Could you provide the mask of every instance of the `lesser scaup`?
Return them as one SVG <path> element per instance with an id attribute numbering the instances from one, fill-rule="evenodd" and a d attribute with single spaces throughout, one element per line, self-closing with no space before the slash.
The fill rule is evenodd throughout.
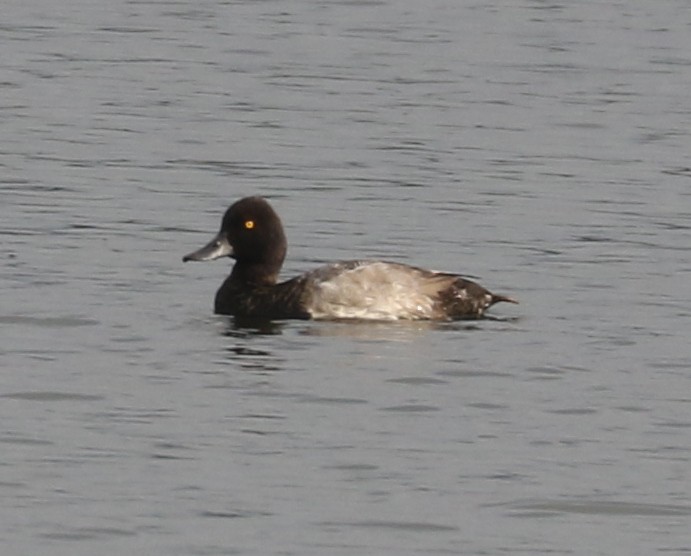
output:
<path id="1" fill-rule="evenodd" d="M 215 295 L 215 312 L 219 314 L 264 318 L 408 320 L 443 320 L 479 318 L 496 302 L 517 302 L 509 297 L 493 294 L 474 282 L 453 274 L 430 271 L 398 263 L 362 260 L 346 261 L 326 265 L 281 283 L 276 283 L 287 251 L 287 243 L 281 220 L 266 200 L 260 197 L 247 197 L 236 202 L 225 212 L 220 231 L 210 243 L 198 250 L 183 257 L 183 261 L 207 261 L 230 255 L 236 261 L 231 272 Z"/>

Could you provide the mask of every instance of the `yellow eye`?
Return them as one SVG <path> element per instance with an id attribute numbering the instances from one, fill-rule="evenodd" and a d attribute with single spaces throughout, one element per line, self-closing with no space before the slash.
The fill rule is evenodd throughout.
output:
<path id="1" fill-rule="evenodd" d="M 255 225 L 255 222 L 252 220 L 248 220 L 244 222 L 244 224 L 245 228 L 249 230 L 253 229 Z"/>

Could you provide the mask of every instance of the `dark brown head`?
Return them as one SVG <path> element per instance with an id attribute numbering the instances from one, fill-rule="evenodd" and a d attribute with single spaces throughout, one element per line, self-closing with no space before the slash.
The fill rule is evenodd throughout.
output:
<path id="1" fill-rule="evenodd" d="M 280 218 L 265 199 L 256 196 L 243 198 L 232 205 L 225 213 L 219 233 L 210 243 L 198 250 L 183 257 L 183 261 L 206 261 L 228 256 L 237 260 L 230 279 L 257 285 L 266 285 L 275 283 L 287 252 L 287 243 Z"/>

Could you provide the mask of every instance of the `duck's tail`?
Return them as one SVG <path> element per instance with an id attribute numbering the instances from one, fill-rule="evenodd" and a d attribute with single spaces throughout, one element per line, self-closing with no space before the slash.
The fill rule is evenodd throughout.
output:
<path id="1" fill-rule="evenodd" d="M 490 302 L 488 306 L 489 307 L 499 302 L 506 302 L 516 304 L 520 303 L 518 301 L 510 297 L 504 295 L 494 294 L 490 294 L 491 296 Z"/>

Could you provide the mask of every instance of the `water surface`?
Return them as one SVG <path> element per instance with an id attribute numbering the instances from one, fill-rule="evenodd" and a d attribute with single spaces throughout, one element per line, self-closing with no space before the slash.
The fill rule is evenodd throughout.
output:
<path id="1" fill-rule="evenodd" d="M 391 554 L 682 554 L 691 551 L 689 482 L 691 413 L 689 248 L 691 244 L 689 8 L 682 2 L 430 2 L 110 2 L 107 7 L 79 0 L 52 5 L 31 1 L 7 3 L 3 11 L 1 196 L 0 423 L 3 554 Z M 224 262 L 183 266 L 179 258 L 211 238 L 227 205 L 245 194 L 267 195 L 283 218 L 290 244 L 285 277 L 329 260 L 380 257 L 472 276 L 492 290 L 516 296 L 522 304 L 493 308 L 497 320 L 436 324 L 278 322 L 248 329 L 211 312 L 213 295 L 230 267 Z"/>

